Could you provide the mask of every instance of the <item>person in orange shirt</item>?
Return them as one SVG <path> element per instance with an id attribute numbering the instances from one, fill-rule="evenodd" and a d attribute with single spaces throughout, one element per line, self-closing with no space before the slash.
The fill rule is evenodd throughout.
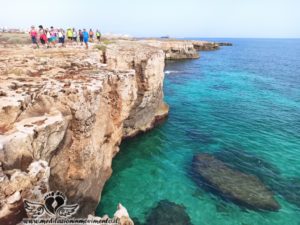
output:
<path id="1" fill-rule="evenodd" d="M 89 35 L 90 41 L 93 42 L 94 34 L 93 30 L 91 29 L 90 28 Z"/>

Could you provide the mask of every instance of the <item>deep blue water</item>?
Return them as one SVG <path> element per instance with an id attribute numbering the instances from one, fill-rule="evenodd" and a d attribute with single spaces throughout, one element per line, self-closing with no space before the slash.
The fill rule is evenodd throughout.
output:
<path id="1" fill-rule="evenodd" d="M 113 161 L 113 175 L 105 187 L 100 205 L 97 210 L 98 216 L 108 213 L 111 217 L 119 201 L 126 206 L 130 215 L 144 222 L 150 211 L 161 200 L 165 199 L 184 206 L 194 225 L 207 224 L 237 224 L 250 225 L 261 224 L 300 225 L 300 39 L 233 39 L 225 40 L 211 39 L 218 41 L 226 41 L 234 43 L 232 47 L 222 47 L 219 51 L 201 52 L 201 58 L 196 60 L 169 61 L 166 66 L 166 77 L 164 86 L 165 100 L 170 106 L 170 116 L 164 124 L 145 134 L 122 144 L 120 152 Z M 243 209 L 233 203 L 223 200 L 218 196 L 204 190 L 196 184 L 189 174 L 193 155 L 200 152 L 210 153 L 236 170 L 257 176 L 274 194 L 282 208 L 277 212 L 268 212 Z"/>

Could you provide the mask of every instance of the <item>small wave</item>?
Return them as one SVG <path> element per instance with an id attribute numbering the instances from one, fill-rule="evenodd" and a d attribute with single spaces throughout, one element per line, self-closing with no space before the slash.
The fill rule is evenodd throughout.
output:
<path id="1" fill-rule="evenodd" d="M 166 69 L 165 74 L 173 74 L 180 73 L 182 71 L 177 71 L 167 70 Z"/>

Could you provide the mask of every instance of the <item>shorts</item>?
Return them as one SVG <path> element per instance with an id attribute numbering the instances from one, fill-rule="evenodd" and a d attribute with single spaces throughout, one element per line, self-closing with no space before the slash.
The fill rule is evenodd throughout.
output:
<path id="1" fill-rule="evenodd" d="M 83 42 L 83 37 L 78 38 L 80 39 L 80 42 Z"/>
<path id="2" fill-rule="evenodd" d="M 37 41 L 35 36 L 32 36 L 31 39 L 33 44 L 37 44 Z"/>
<path id="3" fill-rule="evenodd" d="M 88 36 L 91 38 L 89 39 L 93 39 L 93 35 Z"/>
<path id="4" fill-rule="evenodd" d="M 47 40 L 50 42 L 55 42 L 56 41 L 56 37 L 52 37 Z"/>
<path id="5" fill-rule="evenodd" d="M 77 41 L 77 37 L 73 37 L 72 39 L 73 41 Z"/>
<path id="6" fill-rule="evenodd" d="M 60 37 L 59 39 L 59 43 L 64 44 L 65 40 L 64 41 L 65 38 L 64 37 Z"/>
<path id="7" fill-rule="evenodd" d="M 88 38 L 84 38 L 83 40 L 85 44 L 86 43 L 88 42 Z"/>
<path id="8" fill-rule="evenodd" d="M 100 40 L 100 37 L 102 36 L 97 36 L 97 40 Z"/>
<path id="9" fill-rule="evenodd" d="M 45 40 L 41 38 L 40 41 L 42 45 L 43 43 L 43 45 L 47 42 Z"/>
<path id="10" fill-rule="evenodd" d="M 68 37 L 69 40 L 73 40 L 73 37 Z"/>

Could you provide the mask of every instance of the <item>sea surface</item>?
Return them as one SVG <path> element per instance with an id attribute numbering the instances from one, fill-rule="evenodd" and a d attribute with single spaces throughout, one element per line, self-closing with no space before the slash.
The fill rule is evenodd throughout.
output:
<path id="1" fill-rule="evenodd" d="M 216 41 L 226 41 L 234 43 L 232 47 L 223 47 L 217 51 L 200 52 L 202 58 L 194 60 L 170 61 L 166 63 L 164 88 L 165 100 L 170 106 L 170 115 L 165 123 L 147 133 L 122 143 L 120 152 L 113 161 L 113 174 L 104 189 L 96 214 L 100 216 L 107 214 L 112 217 L 119 201 L 126 207 L 131 217 L 137 218 L 141 223 L 145 222 L 151 210 L 162 200 L 167 200 L 184 206 L 186 211 L 194 225 L 278 225 L 300 225 L 300 39 L 210 39 Z M 217 195 L 213 194 L 197 185 L 190 174 L 192 159 L 196 153 L 209 153 L 226 163 L 230 167 L 239 171 L 257 176 L 274 194 L 282 208 L 277 212 L 270 212 L 245 209 L 229 201 L 225 201 Z"/>

